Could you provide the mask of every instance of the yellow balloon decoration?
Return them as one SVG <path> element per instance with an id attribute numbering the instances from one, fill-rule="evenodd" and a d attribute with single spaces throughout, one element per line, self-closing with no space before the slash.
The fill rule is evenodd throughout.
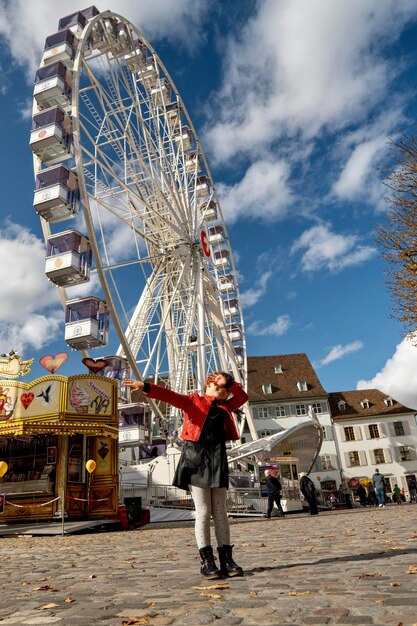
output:
<path id="1" fill-rule="evenodd" d="M 1 478 L 5 475 L 8 470 L 8 465 L 6 462 L 2 461 L 0 461 L 0 478 Z"/>
<path id="2" fill-rule="evenodd" d="M 86 467 L 87 471 L 91 474 L 96 468 L 96 462 L 93 460 L 91 459 L 86 462 Z"/>

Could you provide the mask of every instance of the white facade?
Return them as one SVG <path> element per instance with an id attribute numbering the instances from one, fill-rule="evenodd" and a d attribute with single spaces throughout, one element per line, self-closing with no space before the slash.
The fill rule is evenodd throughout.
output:
<path id="1" fill-rule="evenodd" d="M 392 493 L 395 484 L 404 489 L 406 496 L 409 496 L 407 479 L 412 476 L 417 477 L 417 432 L 416 417 L 414 412 L 404 412 L 405 407 L 394 402 L 394 406 L 400 406 L 403 412 L 392 411 L 389 415 L 375 414 L 366 418 L 366 412 L 369 408 L 366 404 L 366 399 L 364 394 L 359 417 L 342 417 L 339 412 L 338 416 L 334 418 L 334 432 L 340 452 L 340 459 L 344 477 L 348 479 L 354 477 L 370 480 L 376 468 L 386 477 L 387 493 Z M 391 399 L 378 392 L 385 403 Z"/>

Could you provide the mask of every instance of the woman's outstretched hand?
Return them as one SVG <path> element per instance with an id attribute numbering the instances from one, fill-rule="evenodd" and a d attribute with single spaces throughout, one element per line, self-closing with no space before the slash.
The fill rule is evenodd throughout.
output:
<path id="1" fill-rule="evenodd" d="M 142 391 L 144 386 L 144 382 L 142 381 L 135 380 L 129 379 L 124 380 L 124 385 L 131 388 L 131 391 Z"/>

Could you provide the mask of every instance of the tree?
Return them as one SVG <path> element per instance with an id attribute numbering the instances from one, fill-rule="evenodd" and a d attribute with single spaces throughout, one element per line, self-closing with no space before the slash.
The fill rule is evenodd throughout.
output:
<path id="1" fill-rule="evenodd" d="M 410 135 L 402 134 L 399 140 L 391 143 L 394 166 L 386 183 L 390 191 L 386 199 L 389 207 L 386 215 L 385 224 L 377 227 L 376 241 L 382 250 L 382 255 L 388 261 L 387 277 L 387 286 L 393 301 L 394 316 L 405 326 L 407 333 L 411 335 L 412 340 L 417 344 L 417 135 Z"/>

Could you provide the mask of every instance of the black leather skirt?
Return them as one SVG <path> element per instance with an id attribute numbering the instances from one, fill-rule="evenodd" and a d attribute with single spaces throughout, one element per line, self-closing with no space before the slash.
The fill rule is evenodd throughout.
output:
<path id="1" fill-rule="evenodd" d="M 190 485 L 203 488 L 211 488 L 228 487 L 229 481 L 229 476 L 225 442 L 200 444 L 195 442 L 185 441 L 183 445 L 182 451 L 173 481 L 173 485 L 182 489 L 188 490 Z"/>

